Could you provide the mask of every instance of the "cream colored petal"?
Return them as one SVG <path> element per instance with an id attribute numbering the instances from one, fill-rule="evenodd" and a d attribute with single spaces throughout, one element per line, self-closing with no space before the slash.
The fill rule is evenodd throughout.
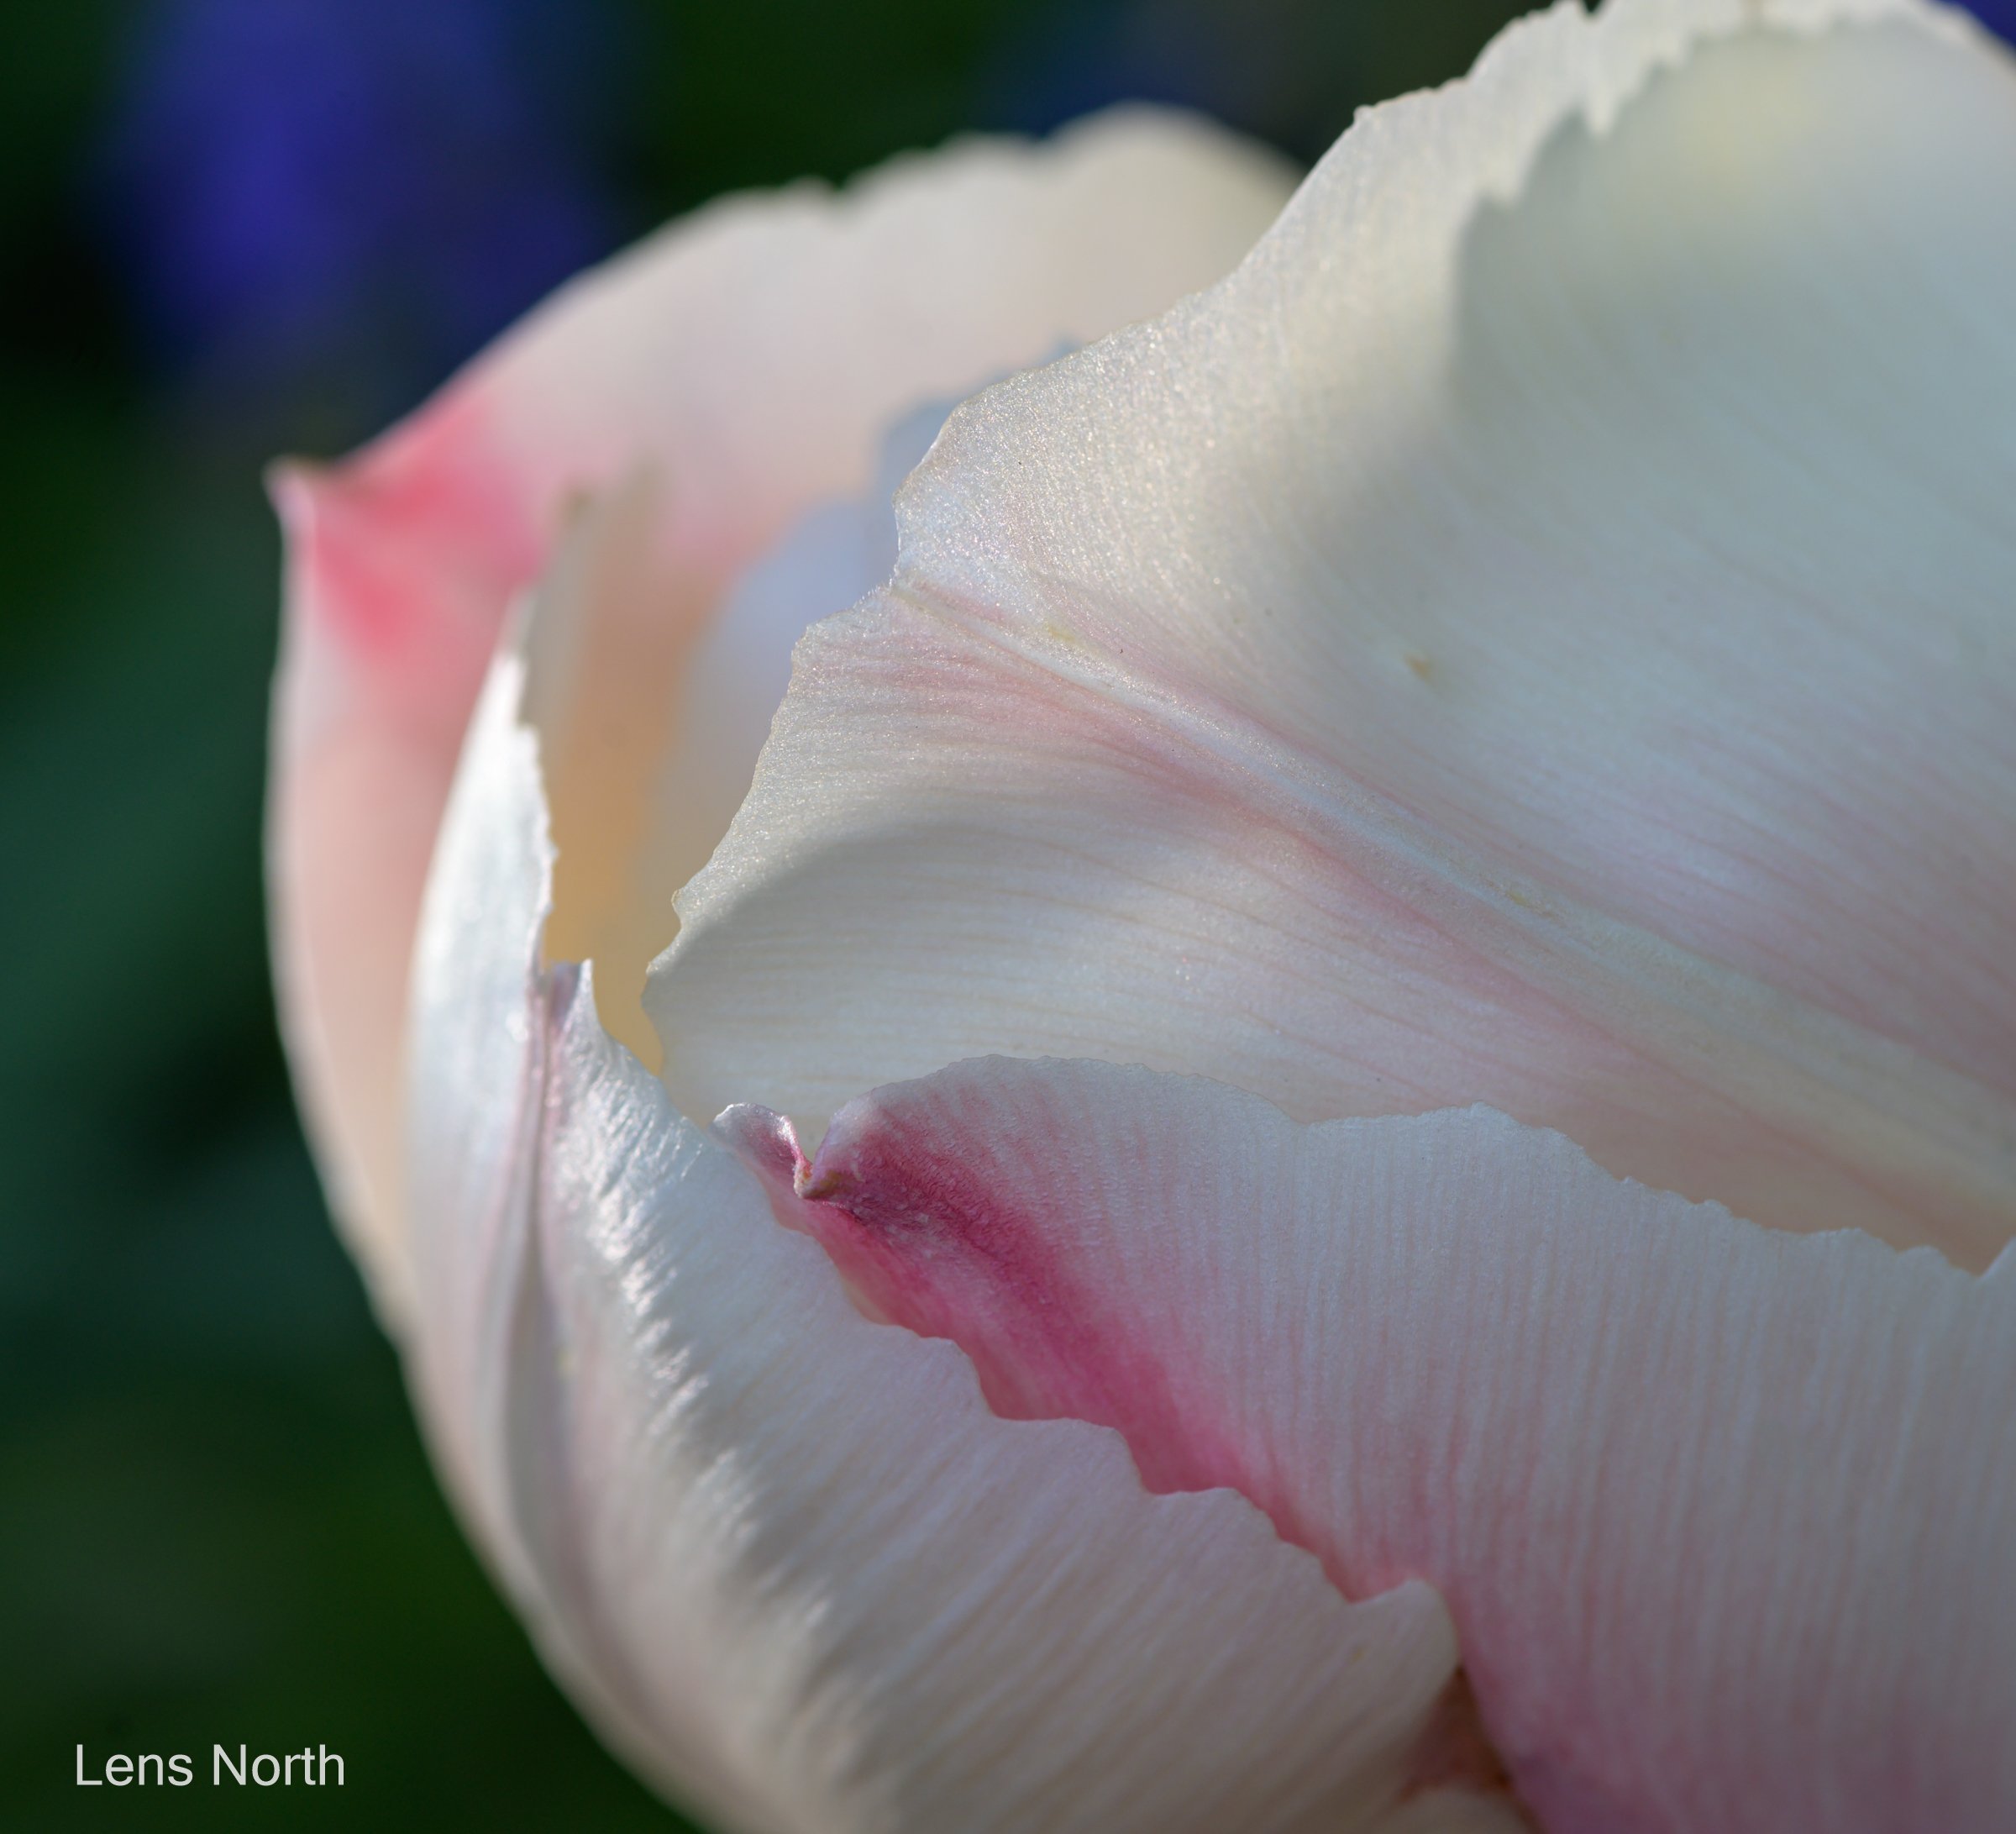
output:
<path id="1" fill-rule="evenodd" d="M 1477 1100 L 1570 1133 L 1606 1167 L 1790 1228 L 1851 1224 L 1983 1267 L 2016 1219 L 2016 66 L 1957 15 L 1920 5 L 1618 0 L 1593 18 L 1567 4 L 1508 32 L 1467 81 L 1363 116 L 1232 277 L 1167 317 L 989 391 L 958 413 L 901 498 L 904 554 L 894 588 L 811 636 L 751 801 L 682 904 L 683 932 L 648 994 L 679 1101 L 757 1101 L 816 1120 L 848 1091 L 984 1052 L 1093 1055 L 1229 1079 L 1305 1117 L 1416 1111 Z"/>

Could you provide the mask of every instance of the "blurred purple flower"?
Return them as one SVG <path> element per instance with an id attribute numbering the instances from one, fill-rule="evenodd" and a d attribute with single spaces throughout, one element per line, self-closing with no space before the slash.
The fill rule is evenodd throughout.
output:
<path id="1" fill-rule="evenodd" d="M 421 391 L 570 272 L 608 251 L 624 229 L 598 171 L 610 21 L 587 0 L 163 0 L 142 34 L 108 151 L 113 231 L 146 325 L 176 365 L 233 379 L 306 369 L 402 397 Z"/>
<path id="2" fill-rule="evenodd" d="M 2016 0 L 1965 0 L 1966 9 L 1974 14 L 1979 20 L 2008 40 L 2016 41 Z"/>

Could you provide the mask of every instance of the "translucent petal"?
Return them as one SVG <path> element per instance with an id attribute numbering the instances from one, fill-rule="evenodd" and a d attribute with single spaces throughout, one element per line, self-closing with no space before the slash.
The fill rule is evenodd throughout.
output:
<path id="1" fill-rule="evenodd" d="M 1168 316 L 989 391 L 958 412 L 902 497 L 905 549 L 895 587 L 811 636 L 751 801 L 681 906 L 683 932 L 648 995 L 680 1103 L 758 1100 L 816 1123 L 851 1090 L 980 1053 L 1082 1054 L 1224 1077 L 1307 1117 L 1412 1111 L 1478 1100 L 1569 1133 L 1608 1168 L 1788 1227 L 1853 1225 L 1985 1266 L 2016 1218 L 2016 74 L 1959 16 L 1911 4 L 1783 7 L 1626 0 L 1593 18 L 1565 5 L 1505 34 L 1467 82 L 1370 112 L 1337 146 L 1237 273 Z"/>
<path id="2" fill-rule="evenodd" d="M 783 1147 L 760 1156 L 780 1214 L 825 1242 L 867 1309 L 967 1348 L 995 1406 L 1011 1417 L 1077 1416 L 1119 1427 L 1155 1489 L 1236 1485 L 1356 1595 L 1425 1578 L 1449 1600 L 1484 1732 L 1548 1834 L 1999 1827 L 2016 1823 L 2016 1248 L 1977 1278 L 1919 1248 L 1902 1255 L 1855 1232 L 1792 1237 L 1609 1177 L 1566 1139 L 1482 1109 L 1305 1125 L 1224 1085 L 1095 1063 L 990 1059 L 880 1090 L 840 1111 L 811 1165 Z"/>

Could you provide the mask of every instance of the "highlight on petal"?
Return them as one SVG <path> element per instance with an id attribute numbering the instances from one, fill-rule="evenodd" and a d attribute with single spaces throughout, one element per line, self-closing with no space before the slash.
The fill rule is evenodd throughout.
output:
<path id="1" fill-rule="evenodd" d="M 1457 1660 L 1446 1614 L 1431 1588 L 1413 1583 L 1347 1605 L 1307 1553 L 1283 1544 L 1251 1503 L 1234 1495 L 1150 1495 L 1116 1434 L 1082 1422 L 1005 1422 L 990 1412 L 961 1353 L 861 1316 L 817 1245 L 780 1226 L 737 1153 L 677 1117 L 656 1080 L 601 1027 L 583 970 L 543 965 L 539 930 L 556 892 L 541 782 L 543 754 L 571 741 L 520 723 L 543 702 L 539 643 L 495 665 L 473 727 L 430 880 L 417 959 L 410 1116 L 417 1332 L 409 1345 L 422 1407 L 466 1511 L 548 1657 L 612 1737 L 647 1773 L 736 1827 L 785 1834 L 1270 1830 L 1511 1832 L 1520 1824 L 1503 1799 L 1408 1784 Z M 533 618 L 570 616 L 567 592 L 598 576 L 591 555 L 567 555 Z M 591 515 L 570 546 L 608 539 L 612 521 Z"/>
<path id="2" fill-rule="evenodd" d="M 1083 1055 L 1221 1077 L 1308 1119 L 1483 1102 L 1570 1135 L 1606 1168 L 1789 1229 L 1852 1226 L 1985 1267 L 2016 1217 L 2016 628 L 2008 614 L 2016 480 L 2016 66 L 1957 15 L 1920 4 L 1619 0 L 1593 18 L 1566 3 L 1508 32 L 1466 81 L 1364 114 L 1234 276 L 1160 320 L 990 391 L 958 412 L 900 498 L 903 554 L 893 586 L 808 636 L 750 801 L 681 902 L 681 933 L 647 991 L 675 1101 L 693 1112 L 753 1100 L 815 1124 L 855 1090 L 983 1054 Z"/>
<path id="3" fill-rule="evenodd" d="M 1567 1140 L 1482 1109 L 1307 1125 L 1224 1085 L 1102 1064 L 987 1059 L 875 1092 L 837 1113 L 813 1163 L 787 1153 L 769 1188 L 780 1216 L 825 1243 L 867 1310 L 966 1348 L 995 1408 L 1010 1417 L 1074 1416 L 1118 1427 L 1155 1490 L 1237 1487 L 1356 1596 L 1425 1579 L 1448 1600 L 1483 1726 L 1522 1799 L 1551 1834 L 1997 1827 L 2016 1825 L 2016 1248 L 1980 1278 L 1852 1232 L 1788 1236 L 1609 1176 Z"/>
<path id="4" fill-rule="evenodd" d="M 583 665 L 597 681 L 627 687 L 610 712 L 613 755 L 593 785 L 554 783 L 560 819 L 580 796 L 599 812 L 606 780 L 625 782 L 597 845 L 604 859 L 648 854 L 664 874 L 683 847 L 689 872 L 712 844 L 678 786 L 636 782 L 639 757 L 662 755 L 679 702 L 679 672 L 738 577 L 811 509 L 865 487 L 887 426 L 923 401 L 945 398 L 1154 311 L 1224 273 L 1273 216 L 1289 187 L 1273 156 L 1183 115 L 1137 108 L 1097 118 L 1039 147 L 978 140 L 895 164 L 832 196 L 816 186 L 717 203 L 566 288 L 408 422 L 336 468 L 283 467 L 275 489 L 289 532 L 288 615 L 278 687 L 269 846 L 281 1005 L 307 1117 L 343 1218 L 395 1317 L 405 1284 L 396 1169 L 407 975 L 423 882 L 464 730 L 507 604 L 543 570 L 570 507 L 583 494 L 625 486 L 638 494 L 631 570 L 642 615 L 625 619 L 614 658 Z M 596 905 L 606 928 L 565 939 L 575 954 L 607 949 L 604 986 L 641 985 L 643 964 L 671 933 L 668 912 L 638 941 L 638 888 L 624 886 L 629 906 Z M 625 1035 L 651 1056 L 656 1047 L 641 1019 Z M 803 606 L 801 623 L 838 608 L 839 600 Z M 569 872 L 591 848 L 569 849 Z"/>

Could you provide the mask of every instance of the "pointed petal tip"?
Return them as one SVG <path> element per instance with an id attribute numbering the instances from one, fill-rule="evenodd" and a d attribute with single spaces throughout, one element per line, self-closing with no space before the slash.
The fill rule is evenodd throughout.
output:
<path id="1" fill-rule="evenodd" d="M 816 1204 L 843 1202 L 859 1188 L 858 1165 L 864 1153 L 872 1153 L 873 1137 L 884 1118 L 874 1092 L 849 1102 L 833 1117 L 813 1156 L 807 1156 L 791 1119 L 758 1103 L 736 1103 L 722 1110 L 711 1126 L 714 1135 L 773 1191 Z"/>
<path id="2" fill-rule="evenodd" d="M 738 1102 L 723 1109 L 712 1123 L 713 1135 L 769 1188 L 782 1185 L 803 1196 L 803 1182 L 811 1169 L 789 1118 L 759 1104 Z"/>
<path id="3" fill-rule="evenodd" d="M 262 483 L 267 497 L 280 519 L 285 534 L 291 542 L 304 539 L 310 527 L 317 497 L 328 476 L 329 467 L 323 462 L 288 454 L 269 461 L 262 471 Z"/>

